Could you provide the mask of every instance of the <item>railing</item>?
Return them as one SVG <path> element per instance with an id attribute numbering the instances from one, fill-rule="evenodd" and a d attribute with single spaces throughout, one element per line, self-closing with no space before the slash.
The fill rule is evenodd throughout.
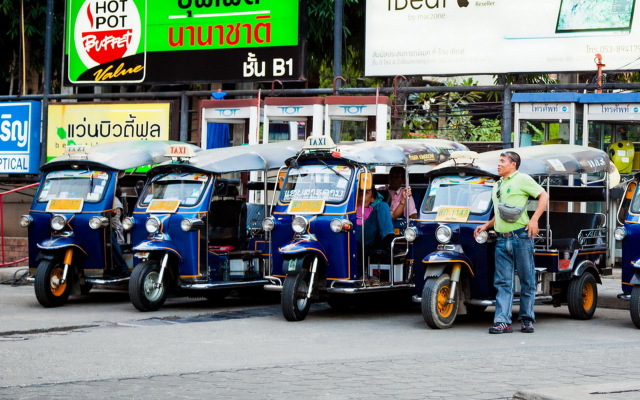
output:
<path id="1" fill-rule="evenodd" d="M 8 262 L 6 262 L 5 257 L 5 246 L 4 223 L 4 196 L 13 193 L 21 191 L 39 185 L 39 183 L 35 183 L 28 185 L 8 191 L 0 193 L 0 268 L 5 267 L 24 261 L 28 259 L 28 257 L 26 257 Z"/>

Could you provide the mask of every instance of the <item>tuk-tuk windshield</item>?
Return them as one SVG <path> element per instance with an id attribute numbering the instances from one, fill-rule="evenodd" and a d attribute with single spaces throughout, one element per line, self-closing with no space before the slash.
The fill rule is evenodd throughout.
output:
<path id="1" fill-rule="evenodd" d="M 81 171 L 77 170 L 60 170 L 50 172 L 46 176 L 37 198 L 37 202 L 46 202 L 52 199 L 82 199 L 88 203 L 96 203 L 102 200 L 110 175 L 107 171 L 85 170 Z"/>
<path id="2" fill-rule="evenodd" d="M 289 169 L 285 184 L 281 194 L 281 201 L 286 202 L 293 200 L 323 200 L 326 202 L 340 202 L 345 200 L 351 178 L 353 174 L 353 170 L 350 166 L 340 165 L 319 165 L 305 165 Z"/>
<path id="3" fill-rule="evenodd" d="M 635 214 L 639 214 L 640 212 L 640 185 L 639 185 L 635 192 L 633 199 L 630 206 L 630 212 Z"/>
<path id="4" fill-rule="evenodd" d="M 481 176 L 462 177 L 458 176 L 441 176 L 435 178 L 431 183 L 427 194 L 423 203 L 422 212 L 426 213 L 431 212 L 436 212 L 442 207 L 458 207 L 469 208 L 471 213 L 481 214 L 485 212 L 489 209 L 491 202 L 491 196 L 492 188 L 495 182 L 493 178 Z"/>
<path id="5" fill-rule="evenodd" d="M 146 187 L 141 200 L 141 204 L 147 205 L 153 200 L 179 200 L 181 205 L 194 205 L 198 204 L 204 192 L 210 177 L 206 174 L 189 172 L 187 173 L 171 173 L 158 175 L 152 178 Z"/>

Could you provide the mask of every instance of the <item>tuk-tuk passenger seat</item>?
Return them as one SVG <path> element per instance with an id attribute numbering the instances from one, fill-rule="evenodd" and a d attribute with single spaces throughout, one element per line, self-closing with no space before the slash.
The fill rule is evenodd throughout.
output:
<path id="1" fill-rule="evenodd" d="M 604 226 L 604 214 L 588 213 L 554 212 L 550 212 L 549 216 L 552 239 L 551 247 L 560 251 L 568 251 L 572 252 L 579 248 L 584 247 L 586 243 L 579 240 L 581 231 L 583 233 L 595 230 Z M 539 226 L 542 230 L 546 228 L 546 216 L 544 213 L 539 220 Z M 590 243 L 593 245 L 598 245 L 598 243 Z"/>
<path id="2" fill-rule="evenodd" d="M 246 203 L 242 200 L 231 199 L 227 200 L 215 200 L 211 202 L 209 214 L 209 250 L 219 252 L 227 252 L 237 250 L 243 250 L 246 245 L 246 228 L 247 212 Z M 238 192 L 237 188 L 230 186 L 227 196 L 233 197 L 237 196 Z"/>

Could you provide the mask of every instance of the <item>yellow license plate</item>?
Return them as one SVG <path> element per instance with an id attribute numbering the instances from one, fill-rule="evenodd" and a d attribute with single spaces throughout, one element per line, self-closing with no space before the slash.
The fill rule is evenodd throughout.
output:
<path id="1" fill-rule="evenodd" d="M 180 203 L 180 200 L 152 200 L 147 208 L 147 212 L 152 213 L 172 213 L 176 211 Z"/>
<path id="2" fill-rule="evenodd" d="M 46 211 L 59 212 L 65 212 L 72 213 L 81 212 L 83 207 L 83 199 L 51 199 L 48 203 Z"/>
<path id="3" fill-rule="evenodd" d="M 470 208 L 454 207 L 448 207 L 444 208 L 440 208 L 437 213 L 436 217 L 436 221 L 441 222 L 466 222 L 470 214 Z"/>
<path id="4" fill-rule="evenodd" d="M 289 205 L 288 214 L 299 214 L 308 215 L 319 214 L 323 212 L 325 203 L 324 200 L 292 200 Z"/>

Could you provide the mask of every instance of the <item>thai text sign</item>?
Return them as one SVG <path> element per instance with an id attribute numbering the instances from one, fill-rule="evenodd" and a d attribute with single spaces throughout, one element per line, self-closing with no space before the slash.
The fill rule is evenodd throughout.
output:
<path id="1" fill-rule="evenodd" d="M 584 71 L 595 71 L 594 55 L 601 54 L 607 69 L 634 69 L 640 48 L 639 12 L 634 12 L 636 4 L 635 0 L 432 0 L 380 0 L 366 2 L 366 31 L 365 72 L 369 76 L 423 75 L 442 75 Z"/>
<path id="2" fill-rule="evenodd" d="M 303 75 L 304 66 L 299 25 L 301 11 L 300 0 L 163 0 L 161 4 L 145 0 L 67 0 L 65 57 L 67 82 L 79 84 L 203 82 L 237 80 L 301 79 Z"/>
<path id="3" fill-rule="evenodd" d="M 118 141 L 137 140 L 168 140 L 170 128 L 170 103 L 120 103 L 116 104 L 102 103 L 90 104 L 55 104 L 49 105 L 48 114 L 47 139 L 47 160 L 61 155 L 68 145 L 86 145 L 91 146 L 102 143 Z"/>
<path id="4" fill-rule="evenodd" d="M 33 101 L 24 101 L 22 102 L 14 102 L 0 103 L 0 173 L 33 174 L 38 174 L 40 159 L 41 103 Z"/>

